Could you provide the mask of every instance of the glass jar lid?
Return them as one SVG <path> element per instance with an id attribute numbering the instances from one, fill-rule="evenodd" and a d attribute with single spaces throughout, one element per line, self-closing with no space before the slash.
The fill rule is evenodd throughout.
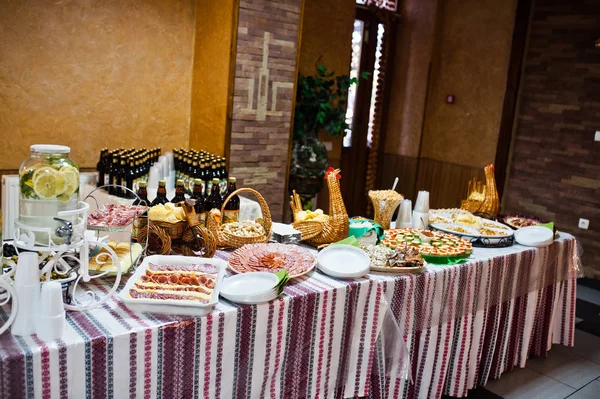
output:
<path id="1" fill-rule="evenodd" d="M 66 154 L 70 153 L 70 147 L 61 145 L 38 144 L 30 146 L 30 151 L 33 152 L 52 154 Z"/>

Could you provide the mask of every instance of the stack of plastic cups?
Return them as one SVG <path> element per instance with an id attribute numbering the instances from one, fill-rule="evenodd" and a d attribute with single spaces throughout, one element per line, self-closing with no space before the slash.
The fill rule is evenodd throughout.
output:
<path id="1" fill-rule="evenodd" d="M 39 318 L 37 322 L 36 331 L 39 338 L 44 341 L 51 341 L 61 338 L 63 334 L 65 323 L 65 313 L 62 296 L 62 288 L 60 282 L 47 282 L 42 285 L 40 297 L 41 300 L 39 312 Z"/>
<path id="2" fill-rule="evenodd" d="M 429 222 L 429 191 L 419 191 L 417 199 L 415 203 L 415 207 L 413 213 L 412 227 L 416 229 L 427 229 Z"/>
<path id="3" fill-rule="evenodd" d="M 37 253 L 33 252 L 23 252 L 19 254 L 15 275 L 14 288 L 16 292 L 19 305 L 16 317 L 11 327 L 12 334 L 18 336 L 26 336 L 35 333 L 35 321 L 38 315 L 40 299 L 40 275 L 38 257 Z"/>
<path id="4" fill-rule="evenodd" d="M 396 228 L 408 228 L 412 227 L 412 219 L 411 215 L 412 211 L 412 201 L 407 199 L 406 199 L 401 202 L 399 211 L 396 223 Z"/>

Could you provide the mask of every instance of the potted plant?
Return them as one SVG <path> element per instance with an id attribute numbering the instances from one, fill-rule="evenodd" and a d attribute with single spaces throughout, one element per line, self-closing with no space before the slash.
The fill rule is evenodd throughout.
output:
<path id="1" fill-rule="evenodd" d="M 334 76 L 336 72 L 328 71 L 326 66 L 316 61 L 316 76 L 309 76 L 299 75 L 296 96 L 289 188 L 298 192 L 304 205 L 321 190 L 325 173 L 328 165 L 327 150 L 323 142 L 319 140 L 319 133 L 324 130 L 329 136 L 337 138 L 344 135 L 349 129 L 346 119 L 346 110 L 348 90 L 351 86 L 358 83 L 358 78 L 351 78 L 347 75 Z M 367 78 L 370 73 L 362 73 L 361 78 Z"/>

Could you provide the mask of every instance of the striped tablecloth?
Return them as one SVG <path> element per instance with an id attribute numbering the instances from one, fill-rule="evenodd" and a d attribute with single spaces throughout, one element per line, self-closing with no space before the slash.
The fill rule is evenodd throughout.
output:
<path id="1" fill-rule="evenodd" d="M 35 336 L 20 338 L 6 333 L 0 337 L 0 397 L 79 398 L 205 398 L 248 398 L 401 397 L 439 397 L 443 392 L 459 396 L 474 386 L 516 365 L 522 365 L 528 353 L 544 353 L 553 341 L 572 346 L 575 291 L 573 268 L 576 256 L 575 239 L 565 235 L 548 249 L 536 250 L 516 246 L 501 250 L 476 250 L 471 263 L 442 267 L 429 266 L 426 272 L 413 275 L 374 274 L 352 281 L 341 281 L 316 272 L 295 280 L 285 288 L 285 295 L 267 304 L 243 307 L 223 300 L 212 313 L 202 318 L 158 315 L 132 312 L 116 298 L 89 312 L 68 312 L 66 330 L 62 340 L 45 344 Z M 407 355 L 412 367 L 412 383 L 402 379 L 394 366 L 401 362 L 403 353 Z M 218 252 L 217 257 L 227 258 L 228 253 Z M 107 291 L 101 284 L 96 289 Z"/>
<path id="2" fill-rule="evenodd" d="M 364 396 L 368 393 L 375 343 L 378 332 L 382 288 L 377 281 L 365 278 L 355 281 L 341 281 L 314 271 L 310 276 L 299 277 L 285 287 L 285 295 L 267 304 L 241 306 L 222 300 L 211 314 L 200 318 L 131 312 L 118 298 L 111 299 L 101 307 L 88 312 L 67 312 L 67 331 L 58 342 L 44 343 L 35 337 L 15 337 L 8 333 L 0 337 L 0 398 L 153 398 L 157 397 L 172 398 L 288 398 L 329 397 L 335 394 L 350 396 Z M 217 257 L 226 258 L 228 253 L 218 251 Z M 93 288 L 107 291 L 100 285 Z"/>
<path id="3" fill-rule="evenodd" d="M 548 247 L 540 249 L 529 248 L 517 245 L 500 249 L 482 249 L 476 248 L 470 262 L 453 266 L 429 266 L 425 273 L 401 276 L 370 276 L 379 280 L 403 338 L 408 345 L 412 375 L 412 383 L 384 369 L 384 365 L 376 362 L 370 398 L 439 398 L 444 394 L 457 397 L 466 396 L 468 390 L 485 384 L 489 378 L 499 378 L 502 373 L 517 367 L 524 367 L 529 354 L 545 355 L 553 343 L 570 346 L 574 344 L 574 326 L 576 295 L 576 279 L 580 269 L 577 242 L 571 235 L 561 232 L 561 237 Z"/>

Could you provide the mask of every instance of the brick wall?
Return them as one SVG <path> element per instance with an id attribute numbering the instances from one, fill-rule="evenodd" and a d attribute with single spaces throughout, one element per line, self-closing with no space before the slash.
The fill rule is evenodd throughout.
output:
<path id="1" fill-rule="evenodd" d="M 580 239 L 584 250 L 583 262 L 587 274 L 600 277 L 600 142 L 594 142 L 594 132 L 600 129 L 600 48 L 594 48 L 594 41 L 600 37 L 600 8 L 597 0 L 536 0 L 531 24 L 530 41 L 527 49 L 511 168 L 504 206 L 505 210 L 530 213 L 555 221 L 560 229 L 573 233 Z M 590 229 L 586 231 L 576 228 L 580 217 L 590 219 Z"/>
<path id="2" fill-rule="evenodd" d="M 230 152 L 230 175 L 238 178 L 238 187 L 251 187 L 263 194 L 271 209 L 273 219 L 278 221 L 282 218 L 284 206 L 284 194 L 288 165 L 288 157 L 291 132 L 293 88 L 296 76 L 296 68 L 298 41 L 298 32 L 301 16 L 302 0 L 240 0 L 233 104 Z"/>

